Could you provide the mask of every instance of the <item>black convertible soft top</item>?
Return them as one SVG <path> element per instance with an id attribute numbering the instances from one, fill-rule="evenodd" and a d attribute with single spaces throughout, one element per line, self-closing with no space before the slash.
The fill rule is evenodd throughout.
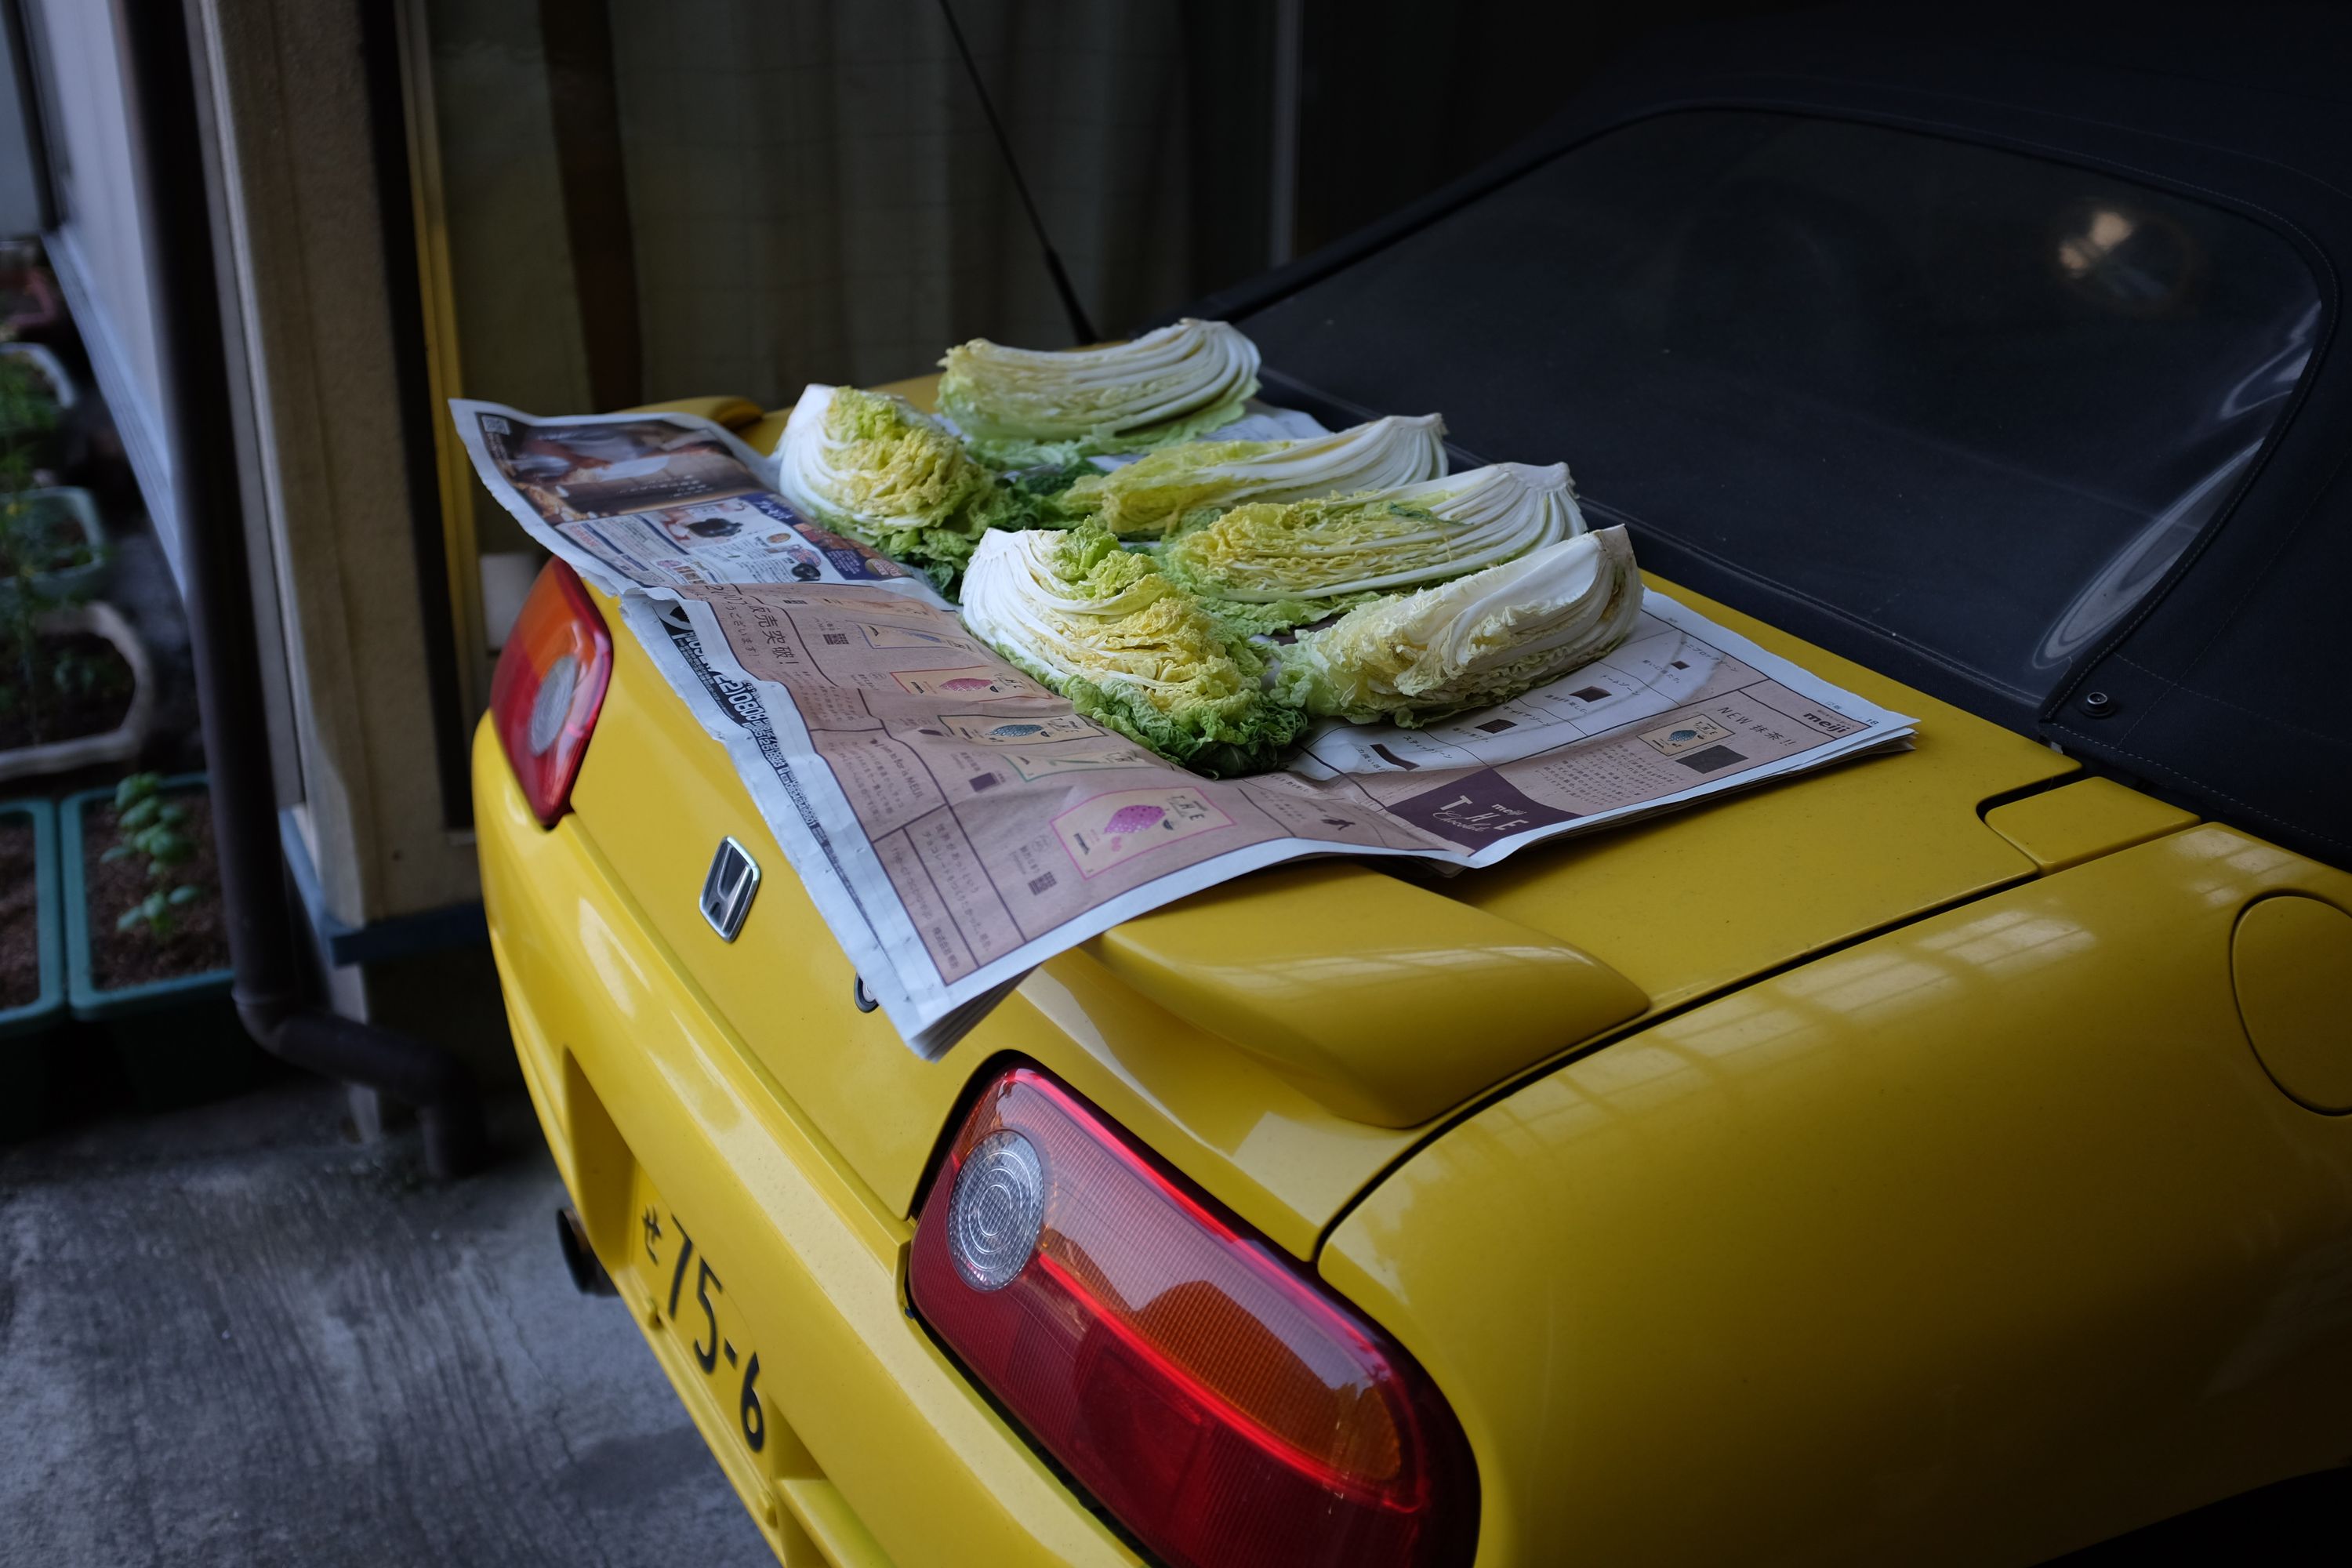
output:
<path id="1" fill-rule="evenodd" d="M 2317 10 L 2232 10 L 2177 18 L 2146 5 L 2095 11 L 1977 11 L 1962 23 L 1927 24 L 1867 8 L 1698 30 L 1645 47 L 1529 142 L 1467 179 L 1317 255 L 1186 308 L 1239 322 L 1266 351 L 1268 395 L 1341 417 L 1444 406 L 1460 461 L 1571 459 L 1593 511 L 1631 527 L 1644 561 L 1668 576 L 2105 766 L 2217 818 L 2338 865 L 2352 864 L 2352 360 L 2336 351 L 2343 308 L 2339 258 L 2352 256 L 2352 20 Z M 1795 590 L 1712 549 L 1691 514 L 1741 477 L 1705 474 L 1706 454 L 1673 465 L 1642 453 L 1640 389 L 1623 391 L 1610 452 L 1591 449 L 1595 407 L 1550 314 L 1526 310 L 1531 259 L 1498 236 L 1496 211 L 1538 189 L 1547 166 L 1599 138 L 1660 115 L 1692 111 L 1874 125 L 2016 153 L 2237 216 L 2310 272 L 2292 354 L 2273 355 L 2275 382 L 2252 436 L 2188 518 L 2170 565 L 2030 683 L 1983 677 L 1832 596 Z M 2027 410 L 2051 442 L 2071 434 L 2063 410 Z M 1835 472 L 1824 474 L 1816 504 L 1837 507 Z"/>

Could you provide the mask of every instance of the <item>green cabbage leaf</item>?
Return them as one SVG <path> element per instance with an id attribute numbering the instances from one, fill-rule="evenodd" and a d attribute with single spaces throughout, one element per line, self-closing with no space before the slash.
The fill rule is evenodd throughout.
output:
<path id="1" fill-rule="evenodd" d="M 1586 531 L 1565 465 L 1498 464 L 1412 485 L 1333 498 L 1286 502 L 1252 501 L 1214 515 L 1197 514 L 1172 532 L 1160 552 L 1163 570 L 1174 582 L 1213 601 L 1261 607 L 1254 621 L 1262 630 L 1318 619 L 1377 596 L 1466 574 Z"/>
<path id="2" fill-rule="evenodd" d="M 1242 417 L 1246 401 L 1258 388 L 1259 352 L 1245 335 L 1226 323 L 1187 319 L 1120 345 L 1072 351 L 1024 351 L 978 339 L 951 348 L 944 358 L 939 404 L 974 453 L 1000 468 L 1062 464 L 1090 455 L 1139 451 L 1192 438 Z"/>
<path id="3" fill-rule="evenodd" d="M 1105 529 L 1086 524 L 1069 531 L 992 531 L 980 542 L 963 582 L 962 612 L 967 626 L 1002 655 L 1071 700 L 1080 713 L 1191 769 L 1213 776 L 1232 776 L 1273 768 L 1306 724 L 1306 716 L 1268 689 L 1266 655 L 1220 626 L 1194 598 L 1166 580 L 1148 555 L 1124 551 Z"/>
<path id="4" fill-rule="evenodd" d="M 951 432 L 898 396 L 813 384 L 795 404 L 778 449 L 779 489 L 788 501 L 810 520 L 849 535 L 926 573 L 942 591 L 950 591 L 981 535 L 992 528 L 1033 527 L 1045 500 L 1038 486 L 1010 482 L 971 458 Z"/>
<path id="5" fill-rule="evenodd" d="M 1640 615 L 1643 590 L 1632 547 L 1621 527 L 1570 538 L 1454 581 L 1356 608 L 1328 626 L 1304 633 L 1282 654 L 1278 682 L 1286 695 L 1314 714 L 1362 723 L 1385 719 L 1408 727 L 1509 699 L 1601 658 L 1629 637 Z"/>
<path id="6" fill-rule="evenodd" d="M 1223 510 L 1252 501 L 1280 501 L 1389 489 L 1445 474 L 1443 420 L 1434 414 L 1422 416 L 1387 416 L 1333 434 L 1294 440 L 1199 442 L 1161 448 L 1125 466 L 1080 477 L 1053 499 L 1060 515 L 1072 521 L 1095 521 L 1120 538 L 1153 538 L 1202 509 Z"/>

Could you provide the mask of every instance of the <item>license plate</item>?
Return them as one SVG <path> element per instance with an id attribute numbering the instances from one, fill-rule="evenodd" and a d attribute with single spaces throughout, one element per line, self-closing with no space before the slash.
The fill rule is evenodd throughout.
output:
<path id="1" fill-rule="evenodd" d="M 660 1326 L 690 1365 L 699 1370 L 705 1391 L 722 1419 L 732 1410 L 735 1427 L 748 1449 L 756 1457 L 766 1447 L 768 1421 L 760 1386 L 761 1360 L 742 1325 L 742 1313 L 727 1295 L 721 1265 L 698 1242 L 688 1223 L 646 1185 L 639 1185 L 639 1254 L 635 1265 L 641 1286 L 659 1310 Z"/>

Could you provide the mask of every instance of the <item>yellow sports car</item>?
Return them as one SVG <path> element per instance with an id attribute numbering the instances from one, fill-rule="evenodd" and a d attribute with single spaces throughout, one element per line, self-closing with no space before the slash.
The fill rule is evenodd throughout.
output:
<path id="1" fill-rule="evenodd" d="M 920 1060 L 871 1003 L 730 763 L 600 596 L 551 565 L 507 647 L 472 773 L 490 931 L 528 1084 L 577 1210 L 582 1269 L 613 1284 L 785 1563 L 1216 1565 L 2034 1562 L 2260 1484 L 2352 1460 L 2352 840 L 2342 602 L 2352 574 L 2352 368 L 2338 363 L 2336 257 L 2352 257 L 2352 148 L 2326 98 L 2272 91 L 2205 58 L 2153 71 L 1883 40 L 1866 49 L 1783 28 L 1654 56 L 1512 159 L 1336 250 L 1205 305 L 1264 347 L 1266 398 L 1344 424 L 1368 409 L 1444 410 L 1461 459 L 1570 457 L 1595 519 L 1627 524 L 1657 587 L 1818 676 L 1917 721 L 1916 744 L 1428 881 L 1332 858 L 1256 873 L 1123 924 L 1040 967 L 939 1060 Z M 699 405 L 767 451 L 783 418 L 716 399 Z M 702 903 L 717 855 L 734 938 Z"/>

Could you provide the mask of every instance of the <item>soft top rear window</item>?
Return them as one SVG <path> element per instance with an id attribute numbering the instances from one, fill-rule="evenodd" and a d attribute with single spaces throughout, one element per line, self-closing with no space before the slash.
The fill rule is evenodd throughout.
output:
<path id="1" fill-rule="evenodd" d="M 1487 459 L 1569 460 L 1587 498 L 1647 539 L 1807 599 L 1858 633 L 1906 645 L 1986 700 L 1969 704 L 2021 725 L 2073 659 L 2132 605 L 2228 499 L 2302 374 L 2318 325 L 2319 298 L 2310 271 L 2286 240 L 2237 214 L 2053 161 L 1869 125 L 1759 112 L 1689 110 L 1642 121 L 1571 149 L 1436 223 L 1245 319 L 1272 363 L 1333 395 L 1402 412 L 1443 411 L 1461 442 Z"/>

